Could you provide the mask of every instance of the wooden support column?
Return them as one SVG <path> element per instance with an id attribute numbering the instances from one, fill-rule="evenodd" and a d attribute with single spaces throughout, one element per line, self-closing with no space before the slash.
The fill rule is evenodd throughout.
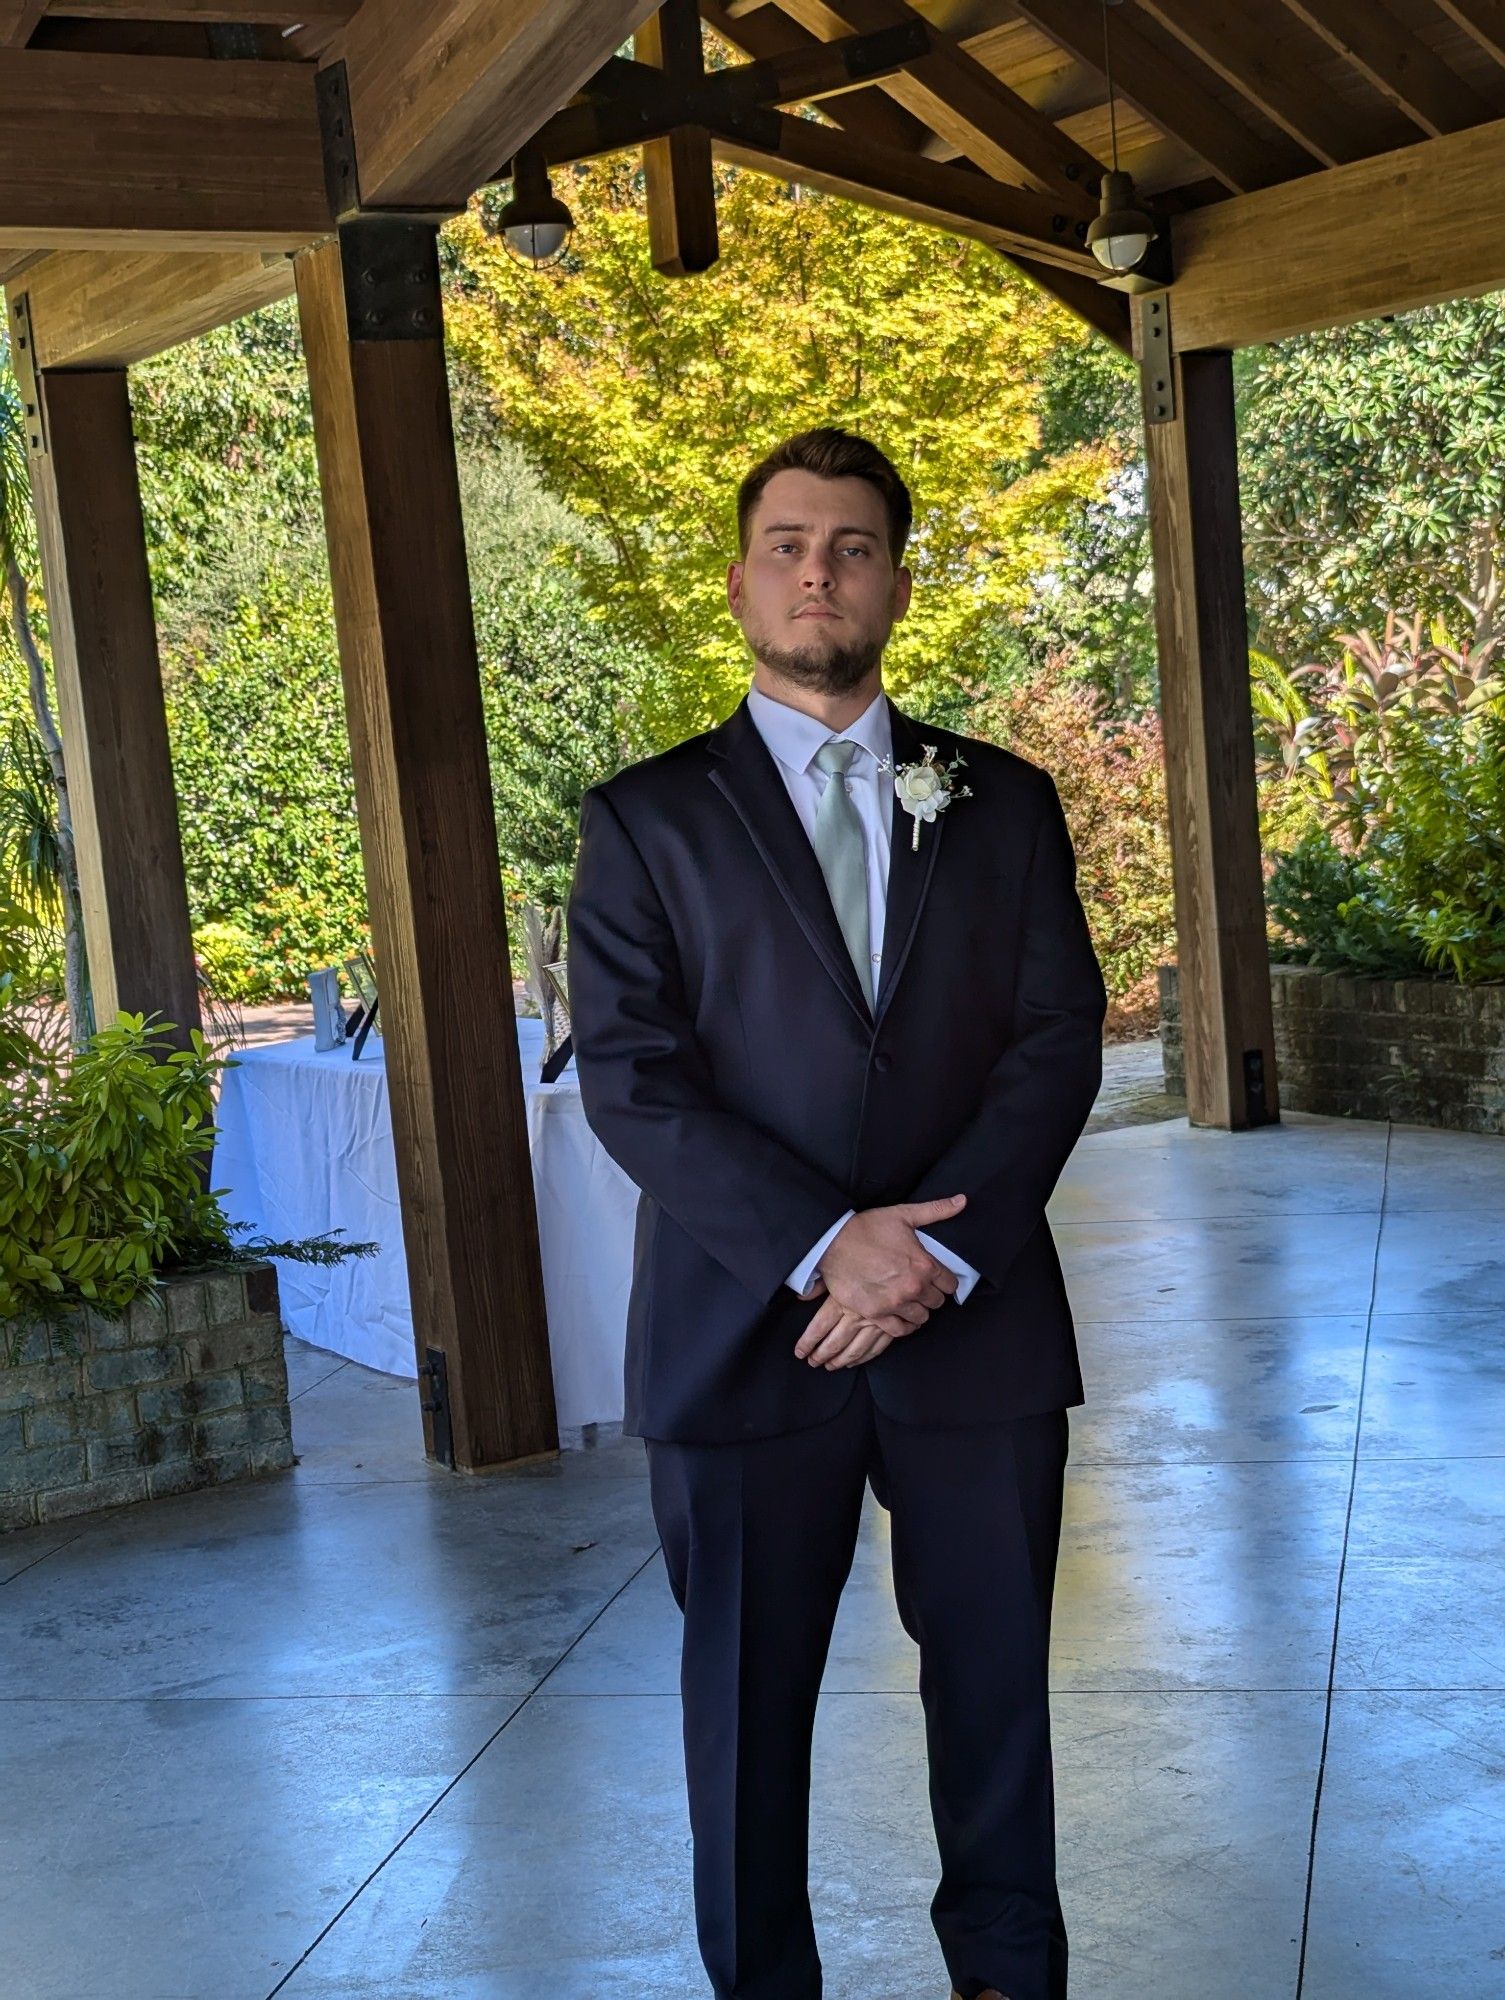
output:
<path id="1" fill-rule="evenodd" d="M 125 368 L 34 373 L 28 362 L 34 350 L 29 305 L 23 293 L 11 301 L 11 337 L 28 418 L 28 456 L 36 513 L 96 1024 L 106 1026 L 118 1011 L 160 1015 L 174 1024 L 174 1040 L 184 1046 L 201 1019 Z"/>
<path id="2" fill-rule="evenodd" d="M 558 1450 L 558 1437 L 526 1116 L 512 1004 L 511 974 L 444 356 L 435 223 L 394 215 L 357 215 L 294 263 L 312 397 L 341 661 L 386 1045 L 392 1119 L 418 1359 L 430 1457 L 475 1469 Z"/>
<path id="3" fill-rule="evenodd" d="M 1173 349 L 1174 292 L 1135 300 L 1136 348 L 1141 359 L 1160 672 L 1189 1119 L 1192 1124 L 1242 1130 L 1278 1119 L 1278 1097 L 1256 792 L 1231 354 L 1221 351 L 1180 354 Z"/>

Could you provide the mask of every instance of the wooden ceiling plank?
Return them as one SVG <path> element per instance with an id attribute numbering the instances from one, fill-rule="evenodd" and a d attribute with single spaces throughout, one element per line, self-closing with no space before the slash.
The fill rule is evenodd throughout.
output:
<path id="1" fill-rule="evenodd" d="M 1474 88 L 1382 5 L 1380 0 L 1284 0 L 1289 10 L 1353 65 L 1430 137 L 1490 121 L 1491 110 Z"/>
<path id="2" fill-rule="evenodd" d="M 297 64 L 115 56 L 26 49 L 0 51 L 0 246 L 70 248 L 134 234 L 156 238 L 148 247 L 297 247 L 330 228 L 311 66 Z"/>
<path id="3" fill-rule="evenodd" d="M 1244 192 L 1274 184 L 1311 166 L 1304 150 L 1294 159 L 1285 142 L 1274 147 L 1210 96 L 1193 60 L 1171 57 L 1140 33 L 1122 8 L 1112 18 L 1110 33 L 1115 90 L 1148 120 L 1187 146 L 1232 192 Z M 1101 72 L 1103 59 L 1101 11 L 1074 0 L 1017 0 L 1018 13 L 1082 62 Z"/>
<path id="4" fill-rule="evenodd" d="M 1171 221 L 1174 282 L 1169 291 L 1174 341 L 1179 349 L 1249 345 L 1505 288 L 1505 209 L 1498 192 L 1505 175 L 1505 120 L 1498 120 L 1275 187 L 1192 210 Z"/>
<path id="5" fill-rule="evenodd" d="M 1327 46 L 1291 13 L 1278 16 L 1279 36 L 1274 33 L 1277 16 L 1267 7 L 1257 12 L 1234 4 L 1208 6 L 1207 0 L 1138 0 L 1146 12 L 1257 109 L 1327 167 L 1347 163 L 1405 143 L 1413 134 L 1413 122 L 1387 106 L 1385 112 L 1367 112 L 1323 85 L 1316 73 L 1327 56 Z"/>
<path id="6" fill-rule="evenodd" d="M 531 138 L 553 109 L 567 102 L 654 11 L 653 0 L 426 0 L 364 0 L 345 29 L 330 42 L 325 61 L 345 60 L 362 204 L 369 208 L 456 210 Z"/>
<path id="7" fill-rule="evenodd" d="M 169 253 L 120 251 L 50 252 L 11 275 L 10 288 L 24 288 L 30 296 L 38 365 L 46 369 L 131 365 L 292 293 L 294 277 L 291 259 L 283 253 Z"/>
<path id="8" fill-rule="evenodd" d="M 1004 185 L 983 174 L 889 151 L 816 123 L 777 111 L 758 109 L 712 125 L 713 146 L 718 156 L 781 178 L 883 209 L 1089 276 L 1098 268 L 1071 231 L 1049 197 Z"/>
<path id="9" fill-rule="evenodd" d="M 1446 16 L 1465 32 L 1498 63 L 1505 67 L 1505 0 L 1436 0 L 1436 4 Z"/>
<path id="10" fill-rule="evenodd" d="M 1097 210 L 1093 191 L 1104 172 L 1101 163 L 954 42 L 947 40 L 881 83 L 884 90 L 980 167 L 998 179 L 1052 194 L 1073 215 L 1088 220 Z M 779 0 L 783 11 L 817 34 L 834 19 L 841 31 L 870 32 L 917 17 L 917 10 L 899 0 Z"/>

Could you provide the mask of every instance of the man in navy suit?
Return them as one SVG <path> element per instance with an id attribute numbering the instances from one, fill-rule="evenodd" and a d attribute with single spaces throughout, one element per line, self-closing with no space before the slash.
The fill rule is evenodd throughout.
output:
<path id="1" fill-rule="evenodd" d="M 756 663 L 749 693 L 723 723 L 586 790 L 567 923 L 571 1024 L 585 1116 L 640 1192 L 627 1332 L 625 1432 L 645 1438 L 653 1508 L 683 1629 L 681 1687 L 698 1940 L 717 2000 L 819 2000 L 823 1985 L 807 1886 L 811 1733 L 838 1600 L 852 1561 L 866 1483 L 889 1514 L 896 1605 L 916 1644 L 941 1878 L 930 1911 L 955 1994 L 967 2000 L 1064 2000 L 1068 1949 L 1057 1884 L 1046 1659 L 1071 1406 L 1083 1401 L 1073 1325 L 1044 1208 L 1100 1086 L 1105 989 L 1075 885 L 1075 860 L 1053 780 L 1007 750 L 909 717 L 882 690 L 881 652 L 909 602 L 910 494 L 888 457 L 861 437 L 824 427 L 790 438 L 744 478 L 727 597 Z"/>

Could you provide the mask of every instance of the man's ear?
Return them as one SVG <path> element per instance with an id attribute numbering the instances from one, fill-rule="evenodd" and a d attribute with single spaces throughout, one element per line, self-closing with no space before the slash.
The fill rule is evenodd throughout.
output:
<path id="1" fill-rule="evenodd" d="M 734 560 L 729 564 L 726 583 L 728 602 L 731 610 L 736 616 L 741 590 L 744 563 L 740 560 Z"/>
<path id="2" fill-rule="evenodd" d="M 895 573 L 895 582 L 893 616 L 897 620 L 903 617 L 907 611 L 911 597 L 913 580 L 912 573 L 907 565 L 901 565 Z"/>

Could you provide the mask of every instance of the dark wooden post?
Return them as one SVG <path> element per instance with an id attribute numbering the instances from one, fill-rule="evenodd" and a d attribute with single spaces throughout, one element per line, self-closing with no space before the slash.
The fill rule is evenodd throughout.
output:
<path id="1" fill-rule="evenodd" d="M 554 1451 L 558 1441 L 530 1155 L 444 354 L 434 221 L 383 214 L 356 216 L 295 260 L 299 308 L 311 385 L 337 625 L 385 1035 L 392 1117 L 418 1358 L 426 1368 L 425 1430 L 430 1456 L 472 1469 Z"/>
<path id="2" fill-rule="evenodd" d="M 1278 1098 L 1255 777 L 1231 354 L 1222 351 L 1174 352 L 1174 292 L 1136 300 L 1136 345 L 1142 372 L 1158 641 L 1189 1120 L 1193 1124 L 1243 1130 L 1278 1119 Z"/>
<path id="3" fill-rule="evenodd" d="M 36 372 L 29 305 L 23 293 L 11 300 L 11 341 L 28 421 L 28 457 L 36 513 L 96 1024 L 103 1027 L 121 1011 L 165 1016 L 182 1046 L 201 1020 L 125 368 Z"/>

